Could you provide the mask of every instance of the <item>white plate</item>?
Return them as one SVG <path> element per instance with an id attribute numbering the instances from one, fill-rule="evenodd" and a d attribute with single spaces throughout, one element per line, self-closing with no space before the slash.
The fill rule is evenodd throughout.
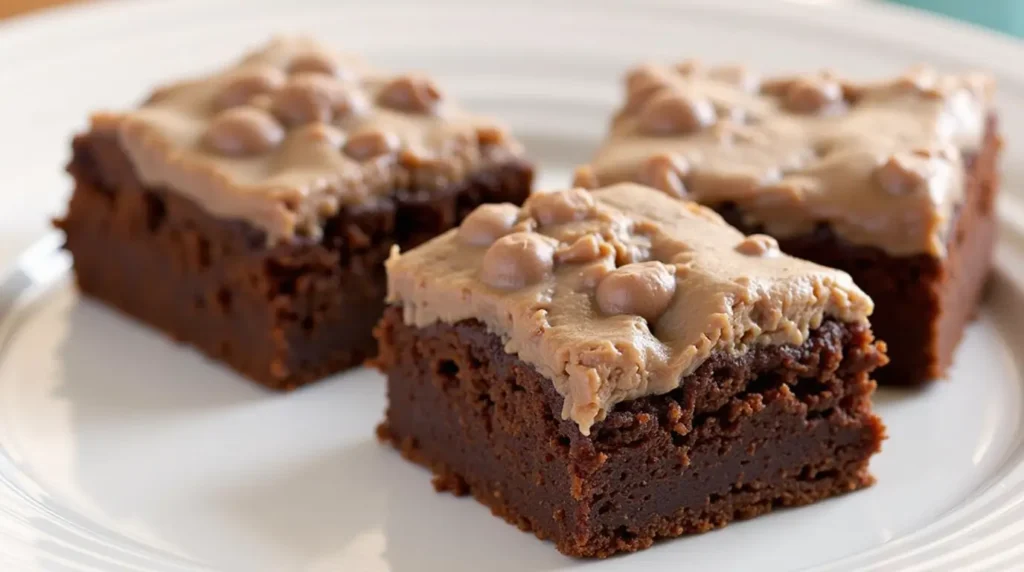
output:
<path id="1" fill-rule="evenodd" d="M 1006 186 L 1000 205 L 1004 225 L 993 295 L 960 350 L 952 379 L 921 392 L 882 391 L 877 402 L 892 436 L 872 465 L 879 482 L 871 489 L 806 508 L 781 512 L 701 536 L 667 542 L 639 554 L 597 563 L 580 563 L 493 517 L 474 501 L 433 494 L 427 474 L 376 443 L 372 431 L 384 407 L 381 377 L 367 371 L 352 372 L 291 395 L 271 395 L 95 304 L 79 299 L 68 284 L 65 259 L 52 236 L 19 258 L 0 288 L 0 570 L 490 571 L 555 570 L 751 570 L 865 570 L 1024 569 L 1024 456 L 1019 348 L 1024 347 L 1024 237 L 1020 187 L 1024 152 L 1014 139 L 1024 126 L 1024 48 L 1010 40 L 884 7 L 824 2 L 555 0 L 316 2 L 174 0 L 92 5 L 0 25 L 0 266 L 41 235 L 47 217 L 61 210 L 67 183 L 60 173 L 69 137 L 92 109 L 128 105 L 159 81 L 225 63 L 274 32 L 304 30 L 393 68 L 426 68 L 475 108 L 506 117 L 543 164 L 545 185 L 563 185 L 573 164 L 586 158 L 605 127 L 623 68 L 639 60 L 698 56 L 712 60 L 744 60 L 768 70 L 832 67 L 854 74 L 884 74 L 916 62 L 994 69 L 1000 80 L 1004 130 L 1008 134 Z"/>

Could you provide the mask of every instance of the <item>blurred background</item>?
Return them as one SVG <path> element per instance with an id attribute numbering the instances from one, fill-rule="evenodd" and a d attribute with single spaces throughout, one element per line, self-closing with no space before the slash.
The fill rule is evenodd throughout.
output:
<path id="1" fill-rule="evenodd" d="M 886 2 L 905 5 L 945 15 L 1019 37 L 1024 36 L 1024 0 L 789 0 L 795 2 L 819 4 L 831 2 Z M 89 0 L 0 0 L 0 18 L 7 17 L 51 6 Z"/>

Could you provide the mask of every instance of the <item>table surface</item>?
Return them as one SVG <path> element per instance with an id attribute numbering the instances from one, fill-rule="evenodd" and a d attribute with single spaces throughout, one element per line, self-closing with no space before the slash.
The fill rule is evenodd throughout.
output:
<path id="1" fill-rule="evenodd" d="M 4 18 L 28 12 L 34 10 L 57 5 L 69 3 L 75 0 L 3 0 L 0 4 L 0 18 Z"/>
<path id="2" fill-rule="evenodd" d="M 1019 0 L 986 0 L 982 3 L 975 0 L 885 0 L 892 2 L 931 10 L 959 19 L 967 21 L 1021 37 L 1024 37 L 1024 3 Z M 74 2 L 80 2 L 89 0 L 0 0 L 0 19 L 36 10 Z M 834 2 L 863 0 L 823 0 Z"/>

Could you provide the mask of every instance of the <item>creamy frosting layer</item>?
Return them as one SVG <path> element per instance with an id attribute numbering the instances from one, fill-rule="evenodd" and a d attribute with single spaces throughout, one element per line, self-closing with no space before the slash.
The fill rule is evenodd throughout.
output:
<path id="1" fill-rule="evenodd" d="M 943 75 L 927 68 L 916 68 L 896 78 L 872 83 L 848 81 L 828 72 L 766 79 L 741 66 L 706 67 L 692 60 L 674 66 L 644 65 L 630 71 L 626 79 L 626 102 L 613 120 L 608 137 L 591 163 L 578 171 L 577 184 L 590 187 L 632 180 L 712 206 L 735 203 L 751 225 L 759 225 L 774 236 L 787 237 L 806 233 L 827 222 L 839 237 L 855 244 L 876 246 L 894 255 L 945 254 L 946 232 L 965 191 L 965 156 L 980 149 L 992 105 L 994 82 L 983 74 Z"/>
<path id="2" fill-rule="evenodd" d="M 143 182 L 183 194 L 217 216 L 243 219 L 266 231 L 271 242 L 301 235 L 318 238 L 324 220 L 345 206 L 400 189 L 428 191 L 448 188 L 482 167 L 518 155 L 522 149 L 495 120 L 466 113 L 429 78 L 418 74 L 395 75 L 375 70 L 359 58 L 341 54 L 307 38 L 278 38 L 224 71 L 198 79 L 180 82 L 157 90 L 141 108 L 121 114 L 97 114 L 93 119 L 93 129 L 115 131 Z"/>
<path id="3" fill-rule="evenodd" d="M 717 351 L 738 355 L 759 344 L 799 344 L 828 316 L 848 323 L 866 321 L 874 306 L 847 274 L 783 255 L 774 239 L 763 235 L 744 236 L 709 209 L 642 185 L 625 183 L 591 191 L 579 189 L 532 195 L 521 209 L 509 204 L 480 206 L 457 228 L 404 254 L 395 249 L 387 263 L 389 303 L 402 306 L 406 323 L 420 327 L 476 318 L 504 340 L 505 350 L 537 368 L 564 397 L 563 417 L 573 419 L 585 435 L 618 402 L 670 391 Z"/>

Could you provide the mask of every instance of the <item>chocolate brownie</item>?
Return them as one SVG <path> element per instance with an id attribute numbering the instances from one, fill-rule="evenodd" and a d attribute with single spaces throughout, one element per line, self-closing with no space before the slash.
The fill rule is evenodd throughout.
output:
<path id="1" fill-rule="evenodd" d="M 474 207 L 485 202 L 522 202 L 529 193 L 534 170 L 522 157 L 521 148 L 496 122 L 468 114 L 422 74 L 390 75 L 305 38 L 280 38 L 223 72 L 159 89 L 141 108 L 122 114 L 96 114 L 89 131 L 75 138 L 69 170 L 76 183 L 66 216 L 55 224 L 65 232 L 80 291 L 196 347 L 263 385 L 287 390 L 363 362 L 377 352 L 371 330 L 383 312 L 386 283 L 383 263 L 393 245 L 409 248 L 454 226 Z"/>
<path id="2" fill-rule="evenodd" d="M 578 182 L 590 186 L 635 180 L 714 208 L 743 232 L 771 234 L 788 254 L 844 270 L 870 295 L 880 309 L 872 321 L 874 332 L 887 343 L 891 364 L 876 374 L 881 383 L 915 385 L 943 376 L 967 322 L 976 310 L 991 260 L 995 227 L 993 205 L 998 186 L 997 160 L 1001 146 L 993 113 L 993 80 L 983 74 L 943 75 L 927 68 L 916 68 L 894 79 L 870 83 L 846 81 L 829 72 L 765 79 L 740 66 L 707 67 L 690 60 L 673 67 L 646 65 L 633 69 L 627 76 L 627 102 L 614 118 L 608 138 L 589 165 L 578 170 Z"/>
<path id="3" fill-rule="evenodd" d="M 783 255 L 771 236 L 744 236 L 711 210 L 640 185 L 622 184 L 589 192 L 581 189 L 531 196 L 522 207 L 486 204 L 469 215 L 460 227 L 387 261 L 390 306 L 376 332 L 380 345 L 379 366 L 388 378 L 388 408 L 378 434 L 409 459 L 432 469 L 437 490 L 472 495 L 498 515 L 577 557 L 601 557 L 644 549 L 658 539 L 706 531 L 780 507 L 806 504 L 872 484 L 867 464 L 884 437 L 884 427 L 871 410 L 872 370 L 885 363 L 884 344 L 874 341 L 868 320 L 873 304 L 847 274 Z"/>

